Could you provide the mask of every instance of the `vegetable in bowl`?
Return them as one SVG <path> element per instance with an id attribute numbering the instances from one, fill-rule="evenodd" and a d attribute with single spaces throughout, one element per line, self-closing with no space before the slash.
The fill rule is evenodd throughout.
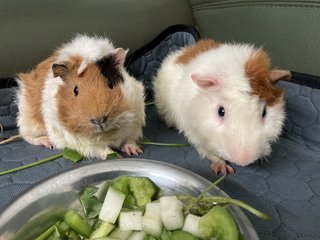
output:
<path id="1" fill-rule="evenodd" d="M 219 196 L 210 196 L 206 194 L 210 189 L 223 179 L 223 177 L 212 184 L 197 197 L 189 195 L 174 195 L 168 194 L 157 186 L 150 178 L 138 176 L 128 176 L 124 175 L 118 177 L 111 181 L 107 181 L 99 187 L 86 186 L 80 193 L 80 200 L 82 209 L 78 210 L 70 209 L 65 209 L 62 218 L 50 226 L 42 233 L 37 236 L 36 240 L 54 239 L 90 239 L 111 240 L 115 239 L 142 240 L 155 240 L 159 239 L 164 240 L 171 239 L 175 240 L 202 239 L 219 239 L 236 240 L 241 239 L 241 234 L 234 218 L 228 209 L 228 204 L 234 204 L 243 207 L 262 218 L 268 219 L 267 215 L 256 210 L 244 203 L 236 200 Z"/>

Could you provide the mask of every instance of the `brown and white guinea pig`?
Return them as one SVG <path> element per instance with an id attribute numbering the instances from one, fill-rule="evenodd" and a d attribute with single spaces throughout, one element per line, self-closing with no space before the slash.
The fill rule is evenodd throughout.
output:
<path id="1" fill-rule="evenodd" d="M 211 167 L 215 172 L 230 173 L 234 172 L 233 168 L 225 163 L 225 160 L 240 166 L 245 166 L 260 158 L 267 156 L 271 151 L 270 144 L 276 140 L 281 132 L 285 116 L 285 105 L 283 97 L 283 91 L 275 86 L 275 82 L 282 78 L 288 79 L 291 75 L 289 71 L 276 69 L 271 69 L 269 56 L 260 48 L 256 48 L 252 45 L 219 43 L 209 40 L 201 40 L 197 43 L 169 54 L 163 62 L 154 80 L 155 103 L 160 115 L 164 118 L 168 126 L 174 126 L 187 137 L 189 141 L 193 144 L 201 156 L 213 161 Z"/>
<path id="2" fill-rule="evenodd" d="M 96 157 L 105 159 L 108 154 L 114 151 L 110 148 L 120 148 L 124 153 L 137 155 L 143 151 L 135 143 L 142 135 L 142 128 L 145 124 L 144 99 L 144 89 L 142 83 L 130 76 L 123 67 L 126 51 L 121 48 L 115 48 L 108 38 L 90 37 L 86 35 L 77 35 L 72 41 L 62 46 L 49 58 L 37 65 L 35 69 L 28 73 L 22 73 L 18 75 L 18 81 L 17 102 L 19 111 L 17 122 L 21 136 L 30 143 L 36 145 L 44 145 L 50 148 L 71 148 L 88 157 Z"/>

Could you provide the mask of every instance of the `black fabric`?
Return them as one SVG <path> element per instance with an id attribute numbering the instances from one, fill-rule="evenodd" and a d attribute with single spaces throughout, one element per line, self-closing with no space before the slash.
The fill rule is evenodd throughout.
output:
<path id="1" fill-rule="evenodd" d="M 295 72 L 290 72 L 292 73 L 292 77 L 290 81 L 292 83 L 298 84 L 299 85 L 308 87 L 313 88 L 320 89 L 320 77 L 315 76 L 307 74 Z"/>
<path id="2" fill-rule="evenodd" d="M 140 58 L 148 52 L 152 50 L 156 47 L 162 42 L 169 36 L 178 32 L 184 32 L 188 33 L 194 37 L 197 42 L 200 38 L 200 34 L 197 30 L 197 29 L 192 26 L 179 24 L 180 25 L 174 25 L 167 28 L 157 36 L 151 41 L 137 50 L 127 56 L 125 62 L 125 67 L 130 67 L 130 64 Z"/>
<path id="3" fill-rule="evenodd" d="M 1 88 L 5 88 L 16 87 L 17 85 L 17 83 L 14 77 L 7 77 L 5 78 L 0 78 L 0 90 Z"/>
<path id="4" fill-rule="evenodd" d="M 143 82 L 145 88 L 146 96 L 146 100 L 149 100 L 153 98 L 153 90 L 152 81 L 155 74 L 160 66 L 162 61 L 170 52 L 195 43 L 200 39 L 200 34 L 194 27 L 185 25 L 175 25 L 166 29 L 161 33 L 152 41 L 131 54 L 127 56 L 125 63 L 126 68 L 129 73 L 136 78 Z"/>

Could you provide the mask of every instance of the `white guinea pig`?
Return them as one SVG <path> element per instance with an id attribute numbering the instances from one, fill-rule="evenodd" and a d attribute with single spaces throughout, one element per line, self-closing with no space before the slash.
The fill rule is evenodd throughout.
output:
<path id="1" fill-rule="evenodd" d="M 193 144 L 201 156 L 213 161 L 211 167 L 215 172 L 230 173 L 234 172 L 233 168 L 225 163 L 225 159 L 240 166 L 245 166 L 260 158 L 267 156 L 271 151 L 271 143 L 276 140 L 281 133 L 285 115 L 283 91 L 274 85 L 275 81 L 284 78 L 288 79 L 291 75 L 289 71 L 270 68 L 270 60 L 262 48 L 256 48 L 252 45 L 219 43 L 209 40 L 201 40 L 197 43 L 169 54 L 163 62 L 154 80 L 154 89 L 155 103 L 160 115 L 164 118 L 168 126 L 174 126 L 188 138 L 189 142 Z"/>
<path id="2" fill-rule="evenodd" d="M 121 48 L 115 48 L 108 38 L 90 37 L 86 35 L 77 35 L 72 41 L 62 46 L 49 58 L 37 65 L 35 69 L 28 73 L 22 73 L 18 75 L 18 83 L 17 100 L 19 112 L 17 122 L 20 133 L 25 140 L 34 145 L 44 145 L 50 148 L 63 148 L 67 147 L 76 150 L 85 156 L 105 159 L 109 153 L 113 152 L 112 148 L 119 148 L 128 154 L 138 154 L 143 151 L 136 145 L 136 141 L 142 136 L 142 128 L 145 124 L 144 99 L 144 89 L 142 83 L 130 76 L 123 67 L 126 51 Z"/>

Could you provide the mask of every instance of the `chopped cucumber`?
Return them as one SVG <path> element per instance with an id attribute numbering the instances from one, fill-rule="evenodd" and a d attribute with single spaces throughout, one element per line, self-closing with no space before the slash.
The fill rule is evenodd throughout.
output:
<path id="1" fill-rule="evenodd" d="M 67 233 L 66 236 L 67 238 L 65 239 L 72 240 L 81 240 L 80 236 L 76 233 L 73 231 L 71 231 Z"/>
<path id="2" fill-rule="evenodd" d="M 133 232 L 129 237 L 128 240 L 144 240 L 145 236 L 146 238 L 146 233 L 142 231 L 135 231 L 137 232 Z"/>
<path id="3" fill-rule="evenodd" d="M 239 240 L 243 238 L 234 219 L 229 211 L 224 207 L 218 205 L 214 206 L 211 202 L 237 204 L 248 209 L 248 207 L 243 203 L 233 199 L 228 199 L 217 196 L 209 197 L 202 197 L 209 187 L 197 198 L 188 195 L 170 196 L 164 196 L 151 203 L 158 195 L 159 189 L 148 177 L 125 176 L 121 176 L 112 181 L 108 181 L 102 184 L 99 188 L 93 187 L 88 187 L 83 190 L 80 196 L 80 200 L 86 216 L 86 220 L 83 219 L 81 215 L 73 210 L 63 210 L 58 219 L 52 221 L 42 230 L 42 234 L 36 233 L 37 237 L 32 239 L 41 240 L 60 240 L 64 239 L 77 240 L 83 239 L 90 240 L 186 240 L 208 239 L 231 240 Z M 189 209 L 198 209 L 199 216 L 190 214 Z M 251 212 L 259 213 L 261 218 L 263 215 L 251 207 Z M 189 214 L 185 217 L 183 210 Z M 94 222 L 93 227 L 89 226 Z M 90 225 L 86 221 L 90 221 Z M 103 204 L 101 199 L 104 199 Z"/>
<path id="4" fill-rule="evenodd" d="M 55 230 L 51 235 L 44 239 L 49 240 L 61 240 L 61 237 L 59 232 L 56 226 L 55 225 Z"/>
<path id="5" fill-rule="evenodd" d="M 84 157 L 79 153 L 77 151 L 66 147 L 65 149 L 64 147 L 63 156 L 64 158 L 69 160 L 75 163 L 76 163 L 82 160 Z"/>
<path id="6" fill-rule="evenodd" d="M 63 221 L 61 222 L 57 222 L 56 225 L 57 226 L 60 233 L 65 234 L 70 231 L 70 227 Z"/>
<path id="7" fill-rule="evenodd" d="M 108 154 L 106 158 L 106 160 L 117 159 L 121 158 L 122 157 L 118 152 L 115 152 Z"/>
<path id="8" fill-rule="evenodd" d="M 183 228 L 182 229 L 182 230 L 190 233 L 195 236 L 199 236 L 199 232 L 198 227 L 199 225 L 200 217 L 192 214 L 188 214 L 185 219 Z"/>
<path id="9" fill-rule="evenodd" d="M 142 230 L 142 212 L 140 211 L 130 211 L 126 212 L 121 212 L 119 218 L 119 226 L 120 230 L 124 231 L 129 230 Z"/>
<path id="10" fill-rule="evenodd" d="M 92 233 L 91 234 L 89 238 L 90 240 L 93 239 L 105 237 L 115 228 L 115 225 L 104 221 L 99 219 L 98 219 L 96 223 L 94 224 Z"/>
<path id="11" fill-rule="evenodd" d="M 184 221 L 183 210 L 183 206 L 182 201 L 178 200 L 176 196 L 165 196 L 160 198 L 161 216 L 162 221 L 166 229 L 170 231 L 171 230 L 175 230 L 180 229 L 183 227 Z"/>
<path id="12" fill-rule="evenodd" d="M 95 238 L 94 240 L 120 240 L 118 238 L 114 238 L 110 237 L 106 236 L 108 237 Z"/>
<path id="13" fill-rule="evenodd" d="M 235 221 L 229 211 L 225 208 L 218 205 L 213 208 L 206 214 L 200 218 L 199 225 L 199 235 L 204 239 L 216 237 L 220 240 L 238 240 L 239 235 L 237 225 Z"/>
<path id="14" fill-rule="evenodd" d="M 144 216 L 142 218 L 142 227 L 143 231 L 150 235 L 157 237 L 160 237 L 162 233 L 163 226 L 161 218 L 161 211 L 160 204 L 159 202 L 155 203 L 153 202 L 147 204 L 146 207 Z"/>
<path id="15" fill-rule="evenodd" d="M 76 232 L 82 236 L 87 238 L 89 237 L 91 233 L 91 229 L 89 224 L 80 216 L 80 214 L 75 211 L 70 209 L 70 210 L 67 211 L 64 216 L 64 220 L 67 225 Z"/>
<path id="16" fill-rule="evenodd" d="M 112 182 L 112 187 L 125 194 L 126 196 L 125 200 L 125 204 L 131 205 L 135 205 L 139 207 L 144 207 L 147 203 L 152 201 L 157 195 L 159 191 L 159 189 L 149 178 L 145 177 L 120 176 Z"/>
<path id="17" fill-rule="evenodd" d="M 109 187 L 110 187 L 111 183 L 111 181 L 106 181 L 102 183 L 97 186 L 98 189 L 97 192 L 94 193 L 94 197 L 96 197 L 99 201 L 103 202 L 104 200 Z"/>
<path id="18" fill-rule="evenodd" d="M 185 231 L 179 230 L 175 230 L 177 231 L 173 231 L 171 236 L 171 240 L 197 240 L 198 238 L 194 236 L 190 233 Z"/>
<path id="19" fill-rule="evenodd" d="M 130 186 L 130 190 L 133 194 L 135 198 L 137 206 L 142 207 L 153 200 L 157 195 L 159 191 L 159 189 L 149 178 L 145 177 L 130 177 L 129 186 Z"/>
<path id="20" fill-rule="evenodd" d="M 146 240 L 157 240 L 159 239 L 150 235 L 148 235 L 143 239 Z"/>
<path id="21" fill-rule="evenodd" d="M 53 232 L 54 234 L 55 228 L 56 230 L 55 225 L 53 225 L 50 227 L 44 232 L 36 238 L 34 239 L 37 240 L 44 240 L 48 238 Z"/>
<path id="22" fill-rule="evenodd" d="M 125 240 L 131 235 L 133 231 L 131 230 L 123 231 L 119 229 L 121 228 L 115 228 L 111 233 L 109 236 L 112 238 L 120 239 L 121 240 Z"/>
<path id="23" fill-rule="evenodd" d="M 113 180 L 113 181 L 111 186 L 115 189 L 125 194 L 125 198 L 124 203 L 128 205 L 136 205 L 136 201 L 134 196 L 133 195 L 130 190 L 130 184 L 129 186 L 130 177 L 128 176 L 121 176 Z"/>
<path id="24" fill-rule="evenodd" d="M 160 239 L 163 240 L 171 240 L 171 232 L 170 232 L 165 229 L 163 229 Z"/>
<path id="25" fill-rule="evenodd" d="M 80 197 L 80 201 L 83 208 L 85 214 L 87 218 L 91 219 L 94 218 L 99 215 L 99 214 L 101 210 L 102 204 L 94 195 L 98 190 L 98 188 L 94 187 L 87 187 L 81 192 Z"/>
<path id="26" fill-rule="evenodd" d="M 100 212 L 99 218 L 104 221 L 111 223 L 115 223 L 118 217 L 122 207 L 125 198 L 125 194 L 121 192 L 116 190 L 112 187 L 109 187 L 104 201 Z"/>

